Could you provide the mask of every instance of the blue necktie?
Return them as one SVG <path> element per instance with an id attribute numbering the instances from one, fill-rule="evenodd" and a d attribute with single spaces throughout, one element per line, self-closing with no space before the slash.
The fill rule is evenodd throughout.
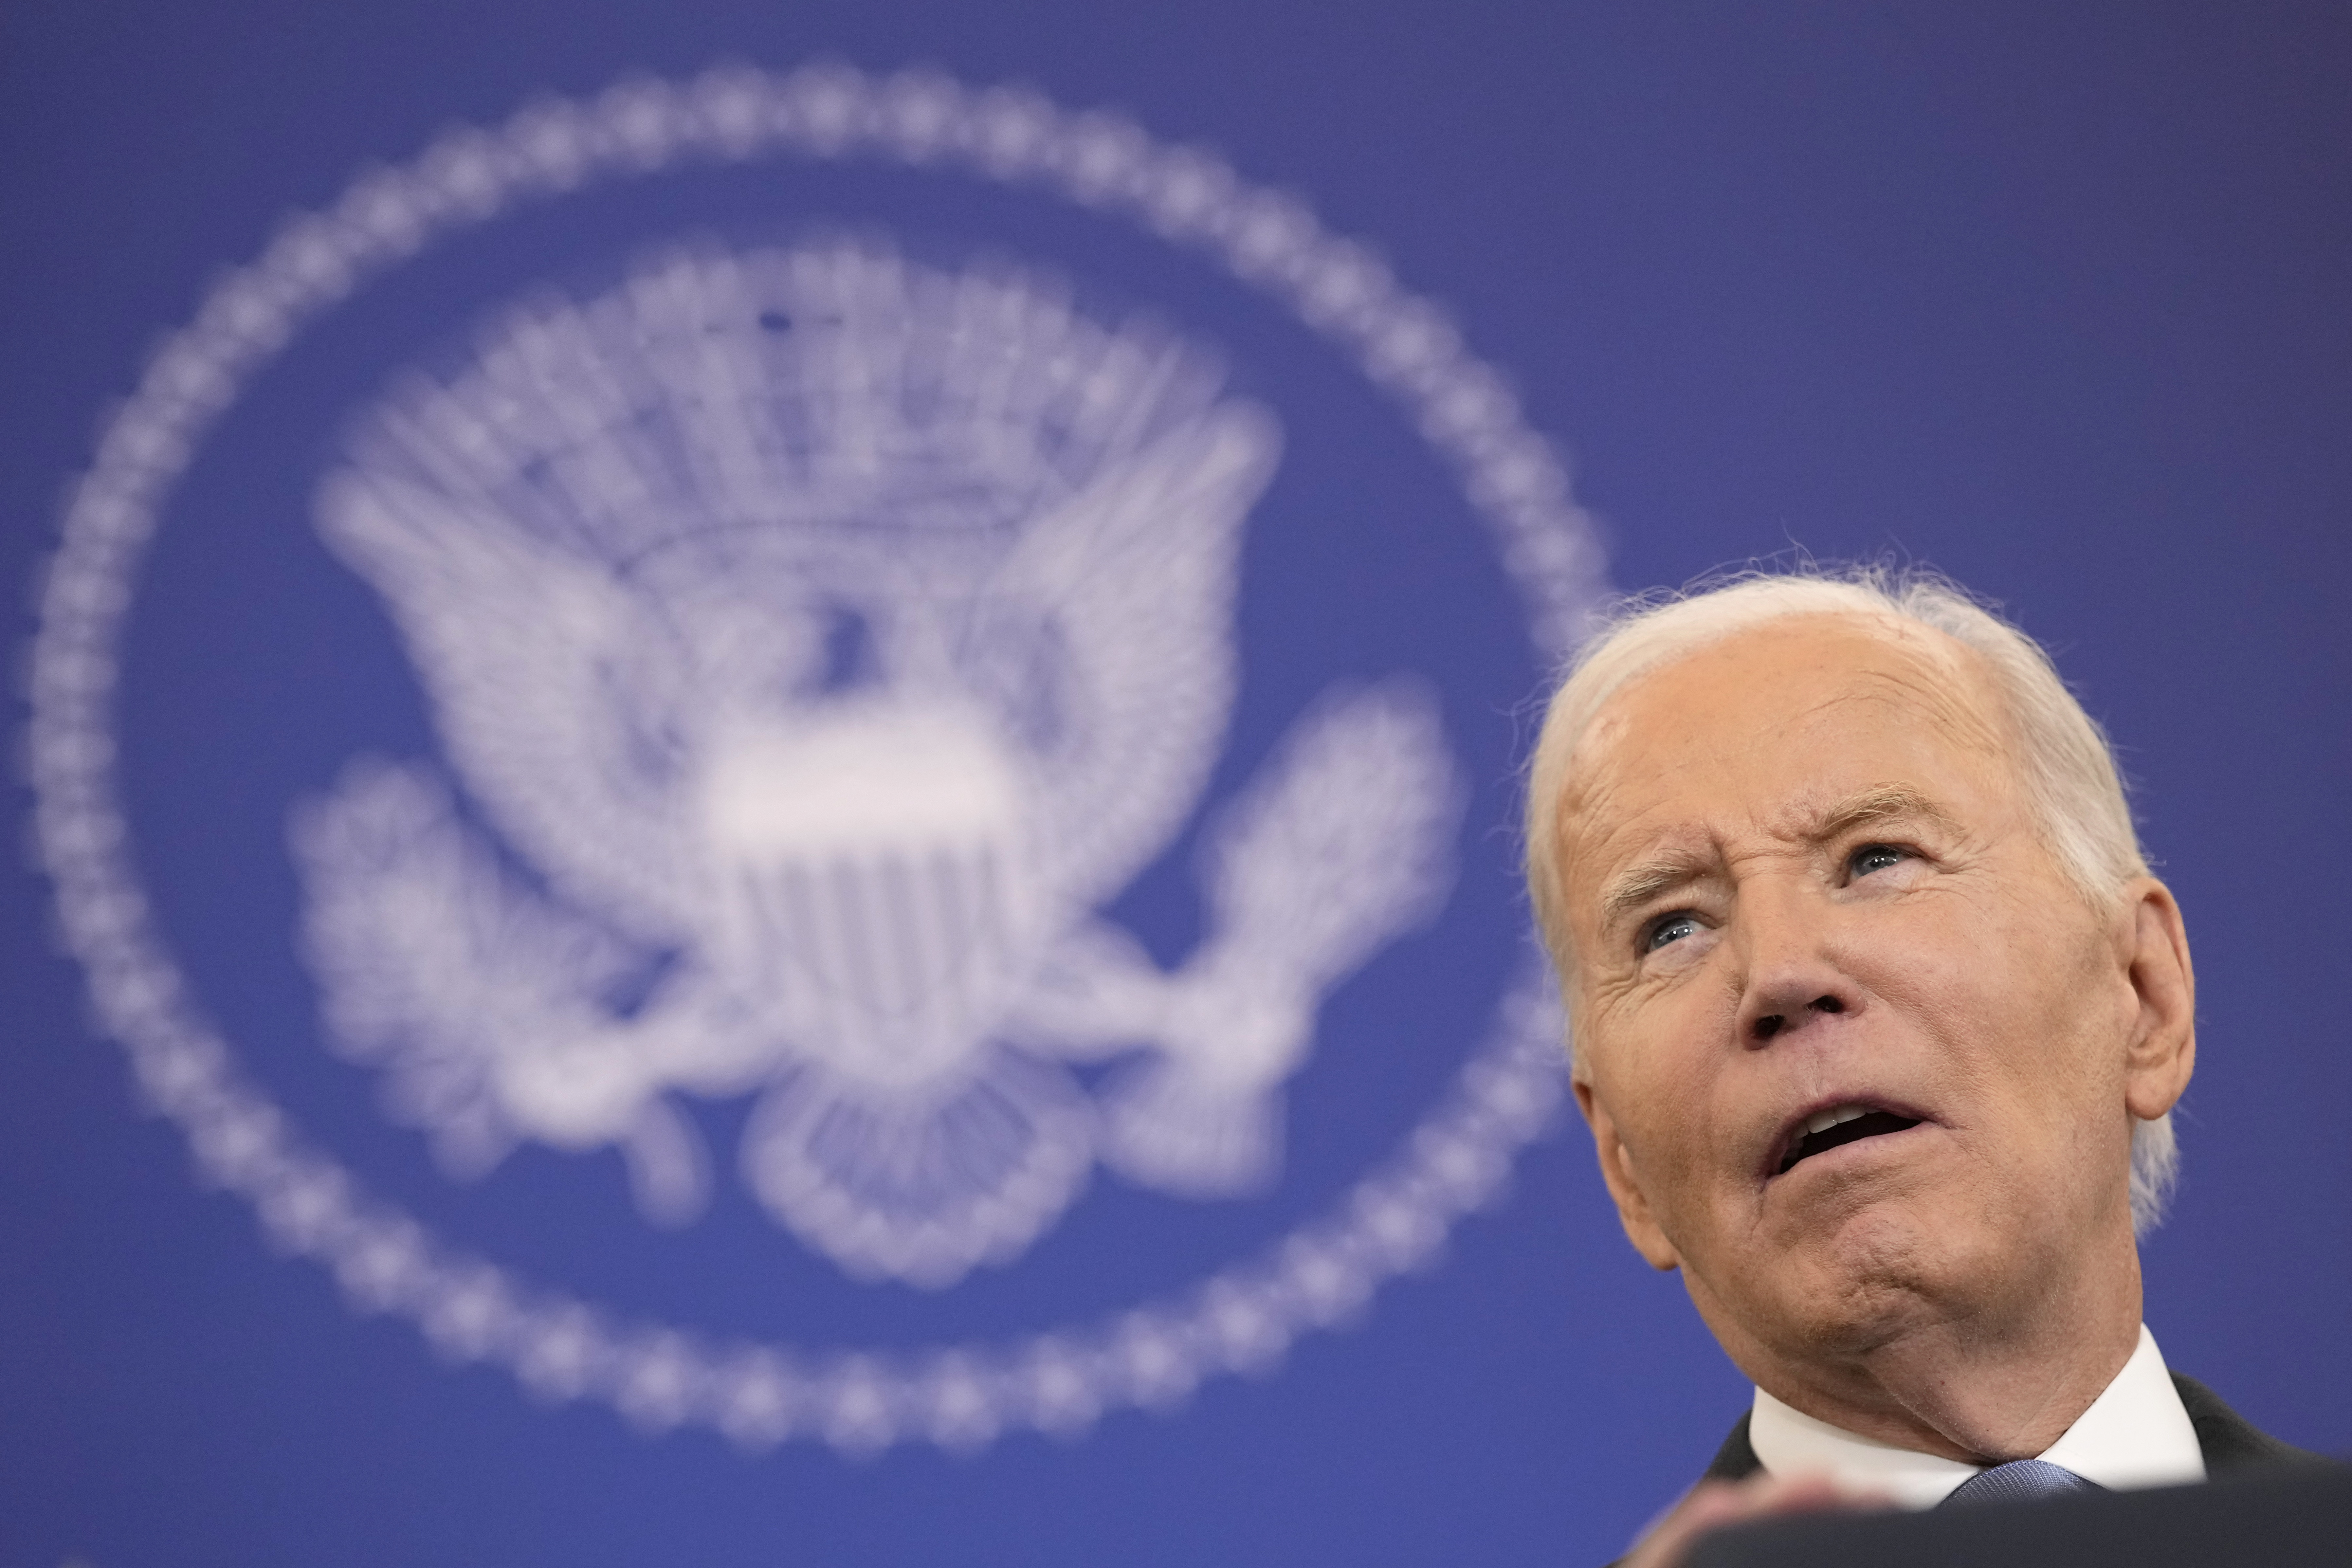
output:
<path id="1" fill-rule="evenodd" d="M 1948 1506 L 2024 1501 L 2104 1489 L 2069 1469 L 2040 1459 L 2025 1459 L 2000 1464 L 1973 1476 L 1951 1492 L 1940 1506 Z"/>

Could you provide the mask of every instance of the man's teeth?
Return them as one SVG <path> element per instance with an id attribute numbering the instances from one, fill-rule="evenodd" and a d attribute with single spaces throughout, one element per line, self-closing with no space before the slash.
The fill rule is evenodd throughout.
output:
<path id="1" fill-rule="evenodd" d="M 1805 1119 L 1785 1152 L 1780 1169 L 1783 1173 L 1811 1156 L 1864 1139 L 1901 1131 L 1918 1125 L 1918 1121 L 1878 1108 L 1861 1104 L 1846 1104 L 1818 1112 Z"/>

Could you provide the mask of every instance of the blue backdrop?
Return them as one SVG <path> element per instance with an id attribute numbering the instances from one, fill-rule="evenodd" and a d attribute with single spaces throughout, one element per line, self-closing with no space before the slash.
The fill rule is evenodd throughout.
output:
<path id="1" fill-rule="evenodd" d="M 1680 1293 L 1626 1247 L 1559 1091 L 1513 878 L 1514 771 L 1545 668 L 1592 598 L 1780 552 L 1928 562 L 1994 598 L 2047 645 L 2120 746 L 2149 847 L 2187 910 L 2203 1003 L 2179 1205 L 2146 1249 L 2149 1320 L 2170 1360 L 2294 1443 L 2352 1449 L 2352 1376 L 2334 1336 L 2352 1284 L 2352 1062 L 2334 1039 L 2351 879 L 2352 545 L 2352 21 L 2322 5 L 998 5 L 396 2 L 368 7 L 16 5 L 0 26 L 0 562 L 16 596 L 19 861 L 0 895 L 0 1563 L 1552 1563 L 1604 1560 L 1704 1464 L 1745 1394 Z M 786 879 L 807 826 L 740 808 L 730 778 L 829 780 L 828 855 L 926 810 L 1034 884 L 1002 907 L 1023 962 L 941 1068 L 882 1068 L 881 981 L 830 1025 L 761 988 L 824 942 L 718 918 L 677 865 Z M 724 729 L 726 679 L 797 658 L 773 731 Z M 890 745 L 955 778 L 861 816 Z M 970 731 L 908 694 L 934 621 Z M 628 711 L 627 757 L 533 725 Z M 894 963 L 961 884 L 873 938 Z"/>

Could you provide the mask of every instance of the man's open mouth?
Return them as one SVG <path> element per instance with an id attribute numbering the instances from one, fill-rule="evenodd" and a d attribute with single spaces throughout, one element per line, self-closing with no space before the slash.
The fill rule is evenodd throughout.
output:
<path id="1" fill-rule="evenodd" d="M 1805 1119 L 1790 1140 L 1776 1173 L 1784 1174 L 1801 1162 L 1815 1154 L 1869 1137 L 1904 1131 L 1917 1125 L 1919 1120 L 1866 1105 L 1848 1104 L 1823 1110 Z"/>

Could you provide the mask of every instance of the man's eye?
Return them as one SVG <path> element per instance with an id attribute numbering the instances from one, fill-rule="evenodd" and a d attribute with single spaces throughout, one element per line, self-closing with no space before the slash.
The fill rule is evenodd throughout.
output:
<path id="1" fill-rule="evenodd" d="M 1644 953 L 1654 952 L 1675 942 L 1695 933 L 1700 929 L 1696 918 L 1687 913 L 1677 912 L 1660 917 L 1646 927 L 1641 943 L 1641 951 Z"/>
<path id="2" fill-rule="evenodd" d="M 1849 858 L 1849 869 L 1852 876 L 1861 878 L 1889 868 L 1913 857 L 1910 851 L 1888 845 L 1869 845 L 1857 849 Z"/>

